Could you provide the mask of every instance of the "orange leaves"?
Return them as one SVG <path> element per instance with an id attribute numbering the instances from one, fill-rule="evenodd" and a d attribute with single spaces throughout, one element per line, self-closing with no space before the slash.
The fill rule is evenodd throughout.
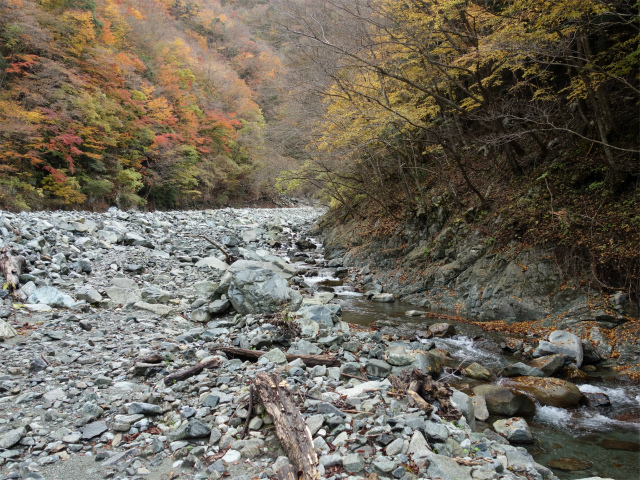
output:
<path id="1" fill-rule="evenodd" d="M 28 54 L 21 55 L 15 55 L 16 60 L 11 62 L 5 70 L 6 73 L 12 73 L 23 74 L 27 72 L 32 66 L 36 64 L 39 57 L 38 55 Z"/>

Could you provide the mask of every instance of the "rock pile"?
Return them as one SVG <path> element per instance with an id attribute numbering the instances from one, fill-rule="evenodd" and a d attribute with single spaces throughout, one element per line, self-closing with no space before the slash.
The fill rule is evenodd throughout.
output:
<path id="1" fill-rule="evenodd" d="M 407 393 L 393 388 L 392 377 L 415 368 L 437 376 L 440 366 L 436 355 L 419 342 L 389 342 L 377 333 L 355 331 L 342 321 L 340 305 L 330 304 L 332 294 L 306 295 L 302 274 L 322 261 L 312 241 L 300 235 L 320 212 L 312 209 L 264 210 L 229 210 L 196 212 L 130 213 L 114 210 L 104 214 L 70 213 L 1 214 L 0 219 L 2 242 L 27 259 L 29 270 L 21 275 L 21 288 L 14 298 L 5 291 L 0 358 L 0 472 L 6 479 L 119 479 L 164 478 L 176 471 L 181 479 L 270 478 L 289 462 L 274 433 L 272 420 L 257 402 L 250 413 L 250 387 L 259 372 L 276 373 L 294 395 L 313 439 L 323 479 L 397 478 L 492 479 L 554 479 L 551 470 L 535 463 L 528 453 L 492 431 L 473 432 L 476 417 L 482 418 L 486 409 L 482 400 L 454 390 L 451 402 L 460 412 L 453 421 L 437 408 L 430 412 L 413 403 Z M 331 354 L 341 366 L 308 365 L 300 358 L 288 361 L 284 354 L 303 355 Z M 265 351 L 256 362 L 244 361 L 221 351 L 224 346 Z M 185 235 L 203 235 L 223 244 L 235 261 L 229 266 L 219 251 L 206 241 Z M 166 381 L 166 376 L 197 365 L 209 367 L 181 380 Z M 305 266 L 289 263 L 268 247 L 289 245 L 288 258 L 306 261 Z M 527 428 L 510 418 L 518 428 L 513 441 L 526 441 Z"/>

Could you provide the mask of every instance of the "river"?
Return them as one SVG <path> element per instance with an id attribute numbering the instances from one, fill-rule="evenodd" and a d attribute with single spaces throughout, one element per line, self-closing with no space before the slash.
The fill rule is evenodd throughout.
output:
<path id="1" fill-rule="evenodd" d="M 640 475 L 640 386 L 618 375 L 610 369 L 599 368 L 589 374 L 588 380 L 574 382 L 582 392 L 601 392 L 608 396 L 611 406 L 596 408 L 581 406 L 569 409 L 538 405 L 534 415 L 526 418 L 534 435 L 535 443 L 523 445 L 540 464 L 550 467 L 560 479 L 569 480 L 591 477 L 614 478 L 618 480 L 636 480 Z M 405 339 L 408 333 L 426 329 L 430 324 L 442 322 L 442 319 L 407 316 L 407 312 L 419 308 L 404 302 L 384 303 L 372 302 L 336 277 L 336 268 L 311 267 L 312 275 L 304 279 L 315 290 L 331 291 L 337 295 L 334 301 L 342 306 L 344 321 L 354 325 L 376 327 L 388 332 L 400 331 Z M 472 388 L 481 383 L 456 372 L 475 361 L 497 375 L 497 384 L 501 381 L 499 373 L 505 366 L 523 360 L 505 353 L 499 346 L 505 339 L 504 334 L 484 331 L 479 327 L 447 318 L 446 322 L 455 325 L 457 334 L 453 338 L 435 339 L 435 346 L 449 352 L 451 357 L 442 363 L 447 368 L 441 378 L 460 390 L 472 395 Z M 499 417 L 490 417 L 484 422 L 477 421 L 477 432 L 489 428 Z M 321 245 L 317 244 L 316 263 L 321 257 Z"/>

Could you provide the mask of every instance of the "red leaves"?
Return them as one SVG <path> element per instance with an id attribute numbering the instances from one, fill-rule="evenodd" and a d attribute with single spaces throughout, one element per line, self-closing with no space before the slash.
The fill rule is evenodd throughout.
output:
<path id="1" fill-rule="evenodd" d="M 30 54 L 15 55 L 15 57 L 20 60 L 11 62 L 5 70 L 6 73 L 12 73 L 23 74 L 34 65 L 37 63 L 39 56 Z"/>

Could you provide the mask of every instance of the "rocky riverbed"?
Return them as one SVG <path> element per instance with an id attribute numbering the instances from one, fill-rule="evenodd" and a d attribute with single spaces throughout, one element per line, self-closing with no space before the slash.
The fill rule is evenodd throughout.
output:
<path id="1" fill-rule="evenodd" d="M 322 211 L 307 209 L 137 213 L 112 210 L 104 214 L 60 212 L 0 214 L 2 246 L 25 258 L 28 269 L 20 277 L 20 290 L 13 295 L 4 289 L 0 341 L 0 479 L 160 479 L 273 478 L 288 460 L 277 439 L 270 418 L 258 402 L 249 414 L 250 384 L 259 372 L 276 373 L 291 391 L 312 436 L 322 479 L 406 479 L 439 477 L 444 480 L 554 479 L 552 471 L 539 463 L 518 443 L 532 440 L 527 421 L 514 415 L 526 414 L 532 400 L 504 386 L 488 386 L 470 395 L 438 383 L 446 394 L 428 408 L 399 387 L 398 381 L 416 368 L 437 378 L 445 355 L 433 341 L 401 340 L 345 323 L 332 293 L 315 291 L 310 280 L 327 263 L 304 233 Z M 309 366 L 301 359 L 287 360 L 285 354 L 306 356 L 324 353 L 336 357 L 339 366 Z M 218 365 L 183 380 L 164 382 L 166 376 L 201 363 Z M 476 421 L 495 408 L 502 408 L 504 417 L 482 432 L 475 432 Z M 233 347 L 265 352 L 257 362 L 244 361 L 220 350 Z M 550 366 L 541 361 L 538 367 L 518 366 L 516 381 L 525 382 Z M 562 364 L 579 361 L 577 357 L 553 350 L 554 338 L 541 358 L 562 355 Z M 431 327 L 430 336 L 441 338 L 453 333 L 445 323 Z M 469 375 L 484 375 L 480 364 L 469 368 Z M 336 259 L 332 264 L 341 276 L 348 273 Z M 576 395 L 569 386 L 562 399 Z"/>

